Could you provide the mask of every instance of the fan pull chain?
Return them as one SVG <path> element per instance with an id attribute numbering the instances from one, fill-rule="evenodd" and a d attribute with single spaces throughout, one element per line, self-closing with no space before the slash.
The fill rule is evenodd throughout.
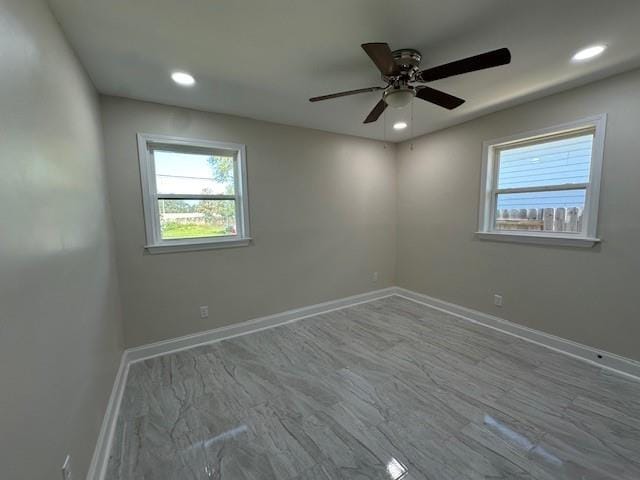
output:
<path id="1" fill-rule="evenodd" d="M 411 112 L 410 117 L 411 115 L 410 123 L 411 129 L 410 136 L 411 134 L 410 150 L 413 151 L 414 147 L 413 141 L 414 137 L 414 101 L 412 101 L 411 104 Z"/>
<path id="2" fill-rule="evenodd" d="M 383 119 L 382 123 L 383 127 L 383 143 L 384 149 L 387 149 L 386 130 L 386 108 L 385 111 L 383 113 Z"/>

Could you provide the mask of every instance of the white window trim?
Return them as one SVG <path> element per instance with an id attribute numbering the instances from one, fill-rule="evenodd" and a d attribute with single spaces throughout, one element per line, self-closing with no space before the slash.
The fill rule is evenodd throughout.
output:
<path id="1" fill-rule="evenodd" d="M 512 242 L 581 247 L 592 247 L 601 241 L 597 236 L 597 221 L 602 170 L 606 124 L 606 114 L 601 114 L 572 122 L 483 142 L 483 155 L 481 176 L 482 180 L 479 207 L 479 226 L 476 235 L 480 239 Z M 496 150 L 507 145 L 519 143 L 554 134 L 561 134 L 587 128 L 595 128 L 589 182 L 586 188 L 585 205 L 583 221 L 584 225 L 582 233 L 535 232 L 517 231 L 500 231 L 494 229 L 495 202 L 494 187 L 496 179 Z"/>
<path id="2" fill-rule="evenodd" d="M 246 167 L 246 145 L 196 139 L 141 133 L 137 134 L 146 239 L 145 249 L 150 253 L 164 253 L 184 251 L 191 251 L 246 246 L 251 243 L 249 220 L 249 210 Z M 155 176 L 155 165 L 153 159 L 153 153 L 149 146 L 165 144 L 170 147 L 201 148 L 212 150 L 222 150 L 226 153 L 231 152 L 236 157 L 234 175 L 235 187 L 237 235 L 229 236 L 169 240 L 161 238 Z M 180 195 L 181 199 L 186 196 Z"/>

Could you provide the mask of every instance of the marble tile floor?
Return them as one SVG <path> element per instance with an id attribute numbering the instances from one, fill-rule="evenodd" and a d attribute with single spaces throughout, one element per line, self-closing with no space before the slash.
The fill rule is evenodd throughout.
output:
<path id="1" fill-rule="evenodd" d="M 136 363 L 131 366 L 108 465 L 107 480 L 276 479 L 384 479 L 388 480 L 507 479 L 640 479 L 640 382 L 399 297 L 394 296 L 301 320 L 279 327 Z"/>

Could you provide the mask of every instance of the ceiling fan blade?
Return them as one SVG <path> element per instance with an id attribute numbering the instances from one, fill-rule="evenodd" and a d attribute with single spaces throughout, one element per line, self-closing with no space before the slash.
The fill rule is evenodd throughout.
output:
<path id="1" fill-rule="evenodd" d="M 429 82 L 453 76 L 503 65 L 510 63 L 511 59 L 511 52 L 506 48 L 495 50 L 442 65 L 424 70 L 420 73 L 420 77 L 423 82 Z"/>
<path id="2" fill-rule="evenodd" d="M 388 76 L 398 72 L 398 67 L 393 58 L 391 50 L 387 43 L 366 43 L 361 45 L 362 47 L 383 75 Z"/>
<path id="3" fill-rule="evenodd" d="M 447 109 L 452 110 L 463 104 L 465 100 L 446 93 L 426 86 L 417 87 L 416 97 Z"/>
<path id="4" fill-rule="evenodd" d="M 340 92 L 321 96 L 313 97 L 309 99 L 310 102 L 314 102 L 336 98 L 363 93 L 376 91 L 385 89 L 382 87 L 370 87 L 366 88 Z"/>
<path id="5" fill-rule="evenodd" d="M 375 106 L 366 118 L 363 123 L 368 124 L 377 121 L 380 116 L 384 111 L 388 105 L 383 101 L 385 100 L 380 100 Z"/>

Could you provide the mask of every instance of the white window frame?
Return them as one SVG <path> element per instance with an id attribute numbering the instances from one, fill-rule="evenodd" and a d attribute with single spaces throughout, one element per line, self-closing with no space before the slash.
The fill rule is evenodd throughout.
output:
<path id="1" fill-rule="evenodd" d="M 142 133 L 137 133 L 146 239 L 145 249 L 150 253 L 159 253 L 245 246 L 250 244 L 249 210 L 246 169 L 246 145 L 239 144 Z M 155 165 L 153 151 L 159 147 L 172 151 L 193 152 L 201 153 L 204 151 L 223 156 L 232 156 L 234 160 L 234 195 L 180 194 L 158 194 L 156 188 Z M 180 239 L 162 239 L 158 206 L 158 199 L 185 198 L 218 200 L 235 199 L 237 235 Z"/>
<path id="2" fill-rule="evenodd" d="M 479 207 L 479 228 L 475 235 L 479 238 L 489 240 L 566 246 L 591 247 L 601 241 L 597 236 L 597 221 L 604 149 L 606 122 L 606 114 L 601 114 L 572 122 L 483 142 L 482 180 Z M 498 159 L 498 151 L 507 147 L 522 145 L 548 140 L 556 136 L 562 136 L 588 129 L 594 131 L 589 181 L 585 184 L 554 185 L 547 190 L 586 189 L 582 232 L 571 233 L 547 232 L 508 231 L 495 229 L 495 212 L 498 193 L 513 193 L 544 190 L 546 187 L 497 189 Z"/>

